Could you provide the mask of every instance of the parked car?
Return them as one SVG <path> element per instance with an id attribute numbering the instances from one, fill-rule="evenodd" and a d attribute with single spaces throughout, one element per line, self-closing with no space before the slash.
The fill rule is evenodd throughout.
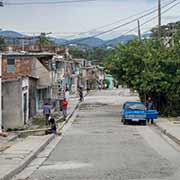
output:
<path id="1" fill-rule="evenodd" d="M 150 119 L 157 119 L 158 112 L 156 111 L 158 110 L 147 110 L 145 105 L 141 102 L 126 102 L 123 104 L 123 108 L 121 113 L 122 119 L 123 124 L 128 124 L 130 122 L 139 122 L 144 125 L 148 124 L 147 123 L 147 120 Z"/>

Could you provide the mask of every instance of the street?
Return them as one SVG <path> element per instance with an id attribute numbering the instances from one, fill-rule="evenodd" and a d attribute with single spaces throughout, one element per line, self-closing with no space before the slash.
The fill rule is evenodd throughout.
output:
<path id="1" fill-rule="evenodd" d="M 165 138 L 160 133 L 156 128 L 151 125 L 146 126 L 138 125 L 124 125 L 121 123 L 120 114 L 121 106 L 124 101 L 137 100 L 138 96 L 131 96 L 128 90 L 118 90 L 95 92 L 91 92 L 90 95 L 85 98 L 85 102 L 81 105 L 77 117 L 69 128 L 67 128 L 61 141 L 57 145 L 46 161 L 31 176 L 28 180 L 43 180 L 47 179 L 51 180 L 84 180 L 88 179 L 97 180 L 149 180 L 179 180 L 180 178 L 179 174 L 180 154 L 176 148 Z"/>

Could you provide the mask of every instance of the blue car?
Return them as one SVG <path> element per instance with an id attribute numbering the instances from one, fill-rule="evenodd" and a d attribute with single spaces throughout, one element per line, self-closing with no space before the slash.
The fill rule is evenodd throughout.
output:
<path id="1" fill-rule="evenodd" d="M 144 125 L 148 124 L 147 123 L 147 120 L 150 119 L 157 119 L 158 112 L 155 110 L 147 110 L 145 106 L 142 102 L 126 102 L 125 104 L 124 102 L 123 108 L 121 113 L 122 117 L 122 120 L 123 124 L 128 124 L 130 122 L 139 122 Z"/>

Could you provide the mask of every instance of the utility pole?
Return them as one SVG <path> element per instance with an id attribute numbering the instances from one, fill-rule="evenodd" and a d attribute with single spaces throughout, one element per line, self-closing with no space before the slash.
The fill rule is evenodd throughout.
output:
<path id="1" fill-rule="evenodd" d="M 137 20 L 138 26 L 138 35 L 140 42 L 141 40 L 141 32 L 140 23 L 139 19 Z"/>
<path id="2" fill-rule="evenodd" d="M 161 36 L 161 0 L 158 0 L 158 35 L 160 39 Z"/>
<path id="3" fill-rule="evenodd" d="M 2 54 L 0 50 L 0 135 L 2 132 Z M 0 1 L 0 7 L 3 7 L 4 6 L 3 1 Z"/>

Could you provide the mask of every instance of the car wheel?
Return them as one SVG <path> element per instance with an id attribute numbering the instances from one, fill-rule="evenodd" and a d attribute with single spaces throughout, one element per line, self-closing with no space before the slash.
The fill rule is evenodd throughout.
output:
<path id="1" fill-rule="evenodd" d="M 123 123 L 124 125 L 128 125 L 128 122 L 125 118 Z"/>
<path id="2" fill-rule="evenodd" d="M 147 121 L 145 121 L 147 120 L 143 121 L 143 125 L 146 126 L 147 125 Z"/>

